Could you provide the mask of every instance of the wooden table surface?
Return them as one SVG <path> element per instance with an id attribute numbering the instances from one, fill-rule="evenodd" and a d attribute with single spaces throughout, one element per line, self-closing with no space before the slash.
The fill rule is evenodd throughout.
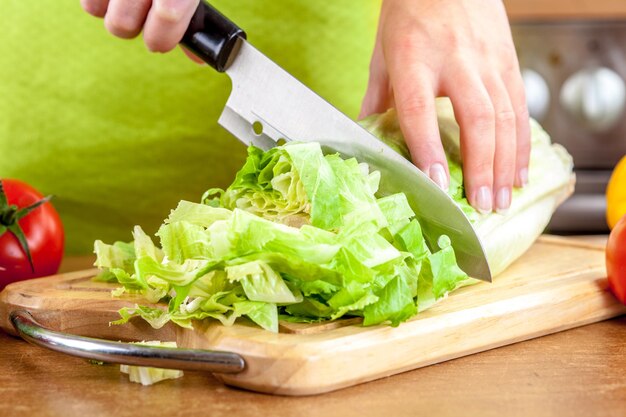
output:
<path id="1" fill-rule="evenodd" d="M 626 1 L 622 0 L 504 0 L 504 4 L 511 21 L 530 20 L 534 21 L 539 20 L 566 20 L 589 19 L 622 19 L 626 18 Z"/>
<path id="2" fill-rule="evenodd" d="M 295 398 L 264 395 L 225 387 L 209 374 L 188 371 L 183 378 L 166 381 L 147 387 L 132 383 L 113 365 L 92 365 L 83 360 L 29 345 L 0 331 L 0 416 L 113 416 L 120 417 L 141 415 L 235 417 L 272 415 L 342 417 L 357 416 L 364 417 L 385 415 L 391 417 L 426 415 L 435 417 L 456 416 L 626 416 L 626 317 L 619 318 L 500 348 L 319 396 Z M 64 265 L 65 270 L 80 268 L 92 261 L 89 257 L 69 259 Z"/>

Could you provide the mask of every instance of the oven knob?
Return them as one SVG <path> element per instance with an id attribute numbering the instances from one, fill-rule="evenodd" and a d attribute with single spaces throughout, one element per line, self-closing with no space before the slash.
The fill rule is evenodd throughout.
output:
<path id="1" fill-rule="evenodd" d="M 623 79 L 614 71 L 605 67 L 596 67 L 598 68 L 584 69 L 574 74 L 565 81 L 560 94 L 560 101 L 563 107 L 577 120 L 584 126 L 595 132 L 601 132 L 611 129 L 621 118 L 626 100 L 626 86 Z"/>
<path id="2" fill-rule="evenodd" d="M 550 90 L 544 78 L 536 71 L 529 69 L 523 69 L 521 71 L 525 89 L 528 110 L 531 117 L 540 121 L 543 119 L 547 112 L 550 102 Z"/>

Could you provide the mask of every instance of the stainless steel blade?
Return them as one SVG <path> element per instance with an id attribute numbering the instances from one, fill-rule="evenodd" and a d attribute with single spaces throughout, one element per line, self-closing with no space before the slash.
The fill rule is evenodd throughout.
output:
<path id="1" fill-rule="evenodd" d="M 358 161 L 367 163 L 373 169 L 381 171 L 381 193 L 404 192 L 416 214 L 432 247 L 436 247 L 436 241 L 440 235 L 447 234 L 451 239 L 460 267 L 471 276 L 486 281 L 491 281 L 491 274 L 481 242 L 465 215 L 452 199 L 412 164 L 308 88 L 244 40 L 233 63 L 226 71 L 232 81 L 232 91 L 220 118 L 219 123 L 246 144 L 268 149 L 283 141 L 318 141 L 329 151 L 338 152 L 346 157 L 355 157 Z"/>

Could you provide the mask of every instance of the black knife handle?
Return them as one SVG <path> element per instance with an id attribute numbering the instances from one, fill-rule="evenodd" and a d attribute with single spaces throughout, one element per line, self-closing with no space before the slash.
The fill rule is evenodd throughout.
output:
<path id="1" fill-rule="evenodd" d="M 244 31 L 217 10 L 203 0 L 200 0 L 199 4 L 192 18 L 188 28 L 180 43 L 186 47 L 203 60 L 219 72 L 224 72 L 233 60 L 241 38 L 245 39 L 246 35 Z"/>

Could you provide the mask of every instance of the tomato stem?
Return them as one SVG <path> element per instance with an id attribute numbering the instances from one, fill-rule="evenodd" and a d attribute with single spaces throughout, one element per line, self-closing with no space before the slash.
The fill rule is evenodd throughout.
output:
<path id="1" fill-rule="evenodd" d="M 18 210 L 18 206 L 12 205 L 5 209 L 5 210 L 0 217 L 0 223 L 4 226 L 9 226 L 15 223 L 17 219 L 16 220 L 16 215 Z"/>
<path id="2" fill-rule="evenodd" d="M 18 241 L 29 262 L 32 273 L 36 272 L 34 266 L 29 246 L 26 238 L 20 226 L 18 221 L 40 206 L 48 202 L 53 196 L 48 196 L 24 208 L 20 208 L 15 205 L 9 205 L 7 197 L 4 188 L 2 180 L 0 180 L 0 237 L 7 231 L 11 232 Z"/>

